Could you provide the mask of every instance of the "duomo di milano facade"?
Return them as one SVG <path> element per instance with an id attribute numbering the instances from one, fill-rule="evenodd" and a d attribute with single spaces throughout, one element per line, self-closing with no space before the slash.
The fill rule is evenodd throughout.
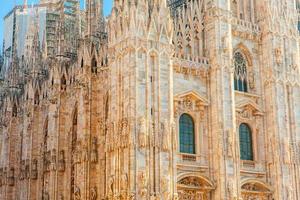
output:
<path id="1" fill-rule="evenodd" d="M 190 1 L 142 0 L 115 0 L 111 15 L 103 21 L 101 0 L 88 0 L 86 10 L 86 26 L 84 36 L 77 39 L 76 56 L 69 57 L 59 53 L 55 56 L 45 56 L 45 45 L 40 46 L 36 39 L 37 32 L 32 25 L 27 54 L 21 60 L 15 56 L 1 83 L 0 170 L 0 199 L 7 200 L 32 199 L 41 200 L 132 200 L 300 200 L 300 94 L 298 12 L 295 0 L 194 0 Z M 62 33 L 58 38 L 57 52 L 66 51 L 66 39 Z"/>

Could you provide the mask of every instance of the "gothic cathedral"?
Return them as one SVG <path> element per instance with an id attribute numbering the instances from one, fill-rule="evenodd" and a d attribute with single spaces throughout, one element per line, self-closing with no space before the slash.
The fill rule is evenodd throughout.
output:
<path id="1" fill-rule="evenodd" d="M 68 42 L 65 34 L 59 34 L 56 45 L 57 49 L 55 56 L 46 56 L 46 47 L 37 42 L 38 31 L 32 25 L 31 40 L 27 54 L 21 58 L 14 57 L 1 83 L 0 106 L 0 199 L 7 200 L 300 200 L 300 59 L 297 4 L 294 0 L 114 0 L 112 12 L 107 18 L 103 18 L 103 0 L 87 0 L 84 32 Z M 64 52 L 75 43 L 71 56 L 65 56 Z M 57 32 L 65 30 L 58 24 Z"/>

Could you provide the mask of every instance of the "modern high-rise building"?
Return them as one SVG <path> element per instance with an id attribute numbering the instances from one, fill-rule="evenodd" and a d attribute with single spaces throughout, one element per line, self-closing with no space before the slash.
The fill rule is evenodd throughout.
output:
<path id="1" fill-rule="evenodd" d="M 32 42 L 30 39 L 35 29 L 38 34 L 39 47 L 40 49 L 46 57 L 54 57 L 58 55 L 71 56 L 76 53 L 75 48 L 78 46 L 77 41 L 80 35 L 79 29 L 85 26 L 79 23 L 84 23 L 84 21 L 80 20 L 82 15 L 80 9 L 79 0 L 64 0 L 62 1 L 41 1 L 41 3 L 29 6 L 27 5 L 22 5 L 14 7 L 14 9 L 5 16 L 4 21 L 4 64 L 6 69 L 11 64 L 14 53 L 16 53 L 18 58 L 26 57 L 26 48 L 30 47 Z"/>

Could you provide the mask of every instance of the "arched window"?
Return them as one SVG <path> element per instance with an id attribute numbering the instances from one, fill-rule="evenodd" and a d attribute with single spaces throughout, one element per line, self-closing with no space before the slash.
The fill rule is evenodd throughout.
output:
<path id="1" fill-rule="evenodd" d="M 235 90 L 237 90 L 243 92 L 248 92 L 247 77 L 247 65 L 246 60 L 243 55 L 239 52 L 236 52 L 234 55 L 234 65 L 235 69 L 234 76 L 234 84 Z"/>
<path id="2" fill-rule="evenodd" d="M 195 133 L 194 122 L 191 116 L 187 114 L 182 114 L 179 121 L 180 135 L 180 152 L 183 153 L 195 154 Z"/>
<path id="3" fill-rule="evenodd" d="M 241 160 L 253 160 L 253 152 L 252 139 L 252 135 L 250 127 L 246 124 L 241 124 L 239 128 L 239 132 L 240 146 L 240 156 Z"/>

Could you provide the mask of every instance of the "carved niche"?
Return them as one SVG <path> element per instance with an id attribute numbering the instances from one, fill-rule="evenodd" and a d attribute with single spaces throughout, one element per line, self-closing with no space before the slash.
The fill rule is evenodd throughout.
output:
<path id="1" fill-rule="evenodd" d="M 122 148 L 127 148 L 129 144 L 130 139 L 129 136 L 129 123 L 127 118 L 123 118 L 125 119 L 122 119 L 119 125 L 119 139 L 120 143 L 119 147 Z"/>
<path id="2" fill-rule="evenodd" d="M 9 186 L 14 186 L 15 179 L 14 174 L 14 170 L 15 172 L 14 167 L 10 167 L 9 171 L 7 175 L 7 182 Z"/>
<path id="3" fill-rule="evenodd" d="M 20 166 L 20 171 L 19 178 L 20 180 L 24 180 L 26 177 L 26 169 L 25 160 L 22 160 Z"/>
<path id="4" fill-rule="evenodd" d="M 75 186 L 74 191 L 74 195 L 73 193 L 74 197 L 74 200 L 81 200 L 81 195 L 80 188 L 77 186 Z"/>
<path id="5" fill-rule="evenodd" d="M 116 123 L 113 122 L 109 123 L 109 124 L 107 128 L 107 141 L 105 145 L 107 146 L 105 146 L 106 148 L 106 152 L 110 152 L 114 151 L 114 138 L 115 128 L 115 124 Z"/>
<path id="6" fill-rule="evenodd" d="M 37 159 L 33 159 L 31 165 L 31 178 L 32 180 L 36 180 L 38 177 L 38 163 Z"/>
<path id="7" fill-rule="evenodd" d="M 64 150 L 62 150 L 59 152 L 58 165 L 58 169 L 60 172 L 64 172 L 65 170 L 65 155 Z"/>
<path id="8" fill-rule="evenodd" d="M 97 198 L 97 187 L 95 186 L 91 188 L 90 191 L 90 200 L 96 200 Z"/>
<path id="9" fill-rule="evenodd" d="M 55 171 L 57 166 L 55 165 L 57 164 L 56 161 L 57 157 L 57 153 L 56 149 L 52 149 L 51 155 L 50 168 L 51 171 Z"/>
<path id="10" fill-rule="evenodd" d="M 97 148 L 98 144 L 98 141 L 96 137 L 93 137 L 92 140 L 91 149 L 91 153 L 90 158 L 91 156 L 90 161 L 93 163 L 97 163 L 98 161 L 98 152 Z"/>
<path id="11" fill-rule="evenodd" d="M 139 193 L 141 197 L 145 198 L 148 192 L 147 187 L 148 181 L 147 176 L 145 171 L 141 171 L 139 174 L 139 180 L 140 186 Z"/>
<path id="12" fill-rule="evenodd" d="M 167 152 L 169 152 L 171 147 L 170 146 L 171 142 L 170 137 L 170 129 L 169 124 L 167 120 L 164 120 L 163 124 L 162 122 L 161 124 L 162 134 L 161 132 L 162 136 L 162 142 L 161 140 L 162 144 L 161 146 L 162 151 Z"/>
<path id="13" fill-rule="evenodd" d="M 139 124 L 138 139 L 138 144 L 140 149 L 142 149 L 146 147 L 147 145 L 147 134 L 146 121 L 144 117 L 141 117 L 139 120 Z"/>
<path id="14" fill-rule="evenodd" d="M 47 151 L 46 153 L 45 151 L 44 158 L 44 171 L 46 172 L 50 171 L 51 159 L 51 151 Z"/>

